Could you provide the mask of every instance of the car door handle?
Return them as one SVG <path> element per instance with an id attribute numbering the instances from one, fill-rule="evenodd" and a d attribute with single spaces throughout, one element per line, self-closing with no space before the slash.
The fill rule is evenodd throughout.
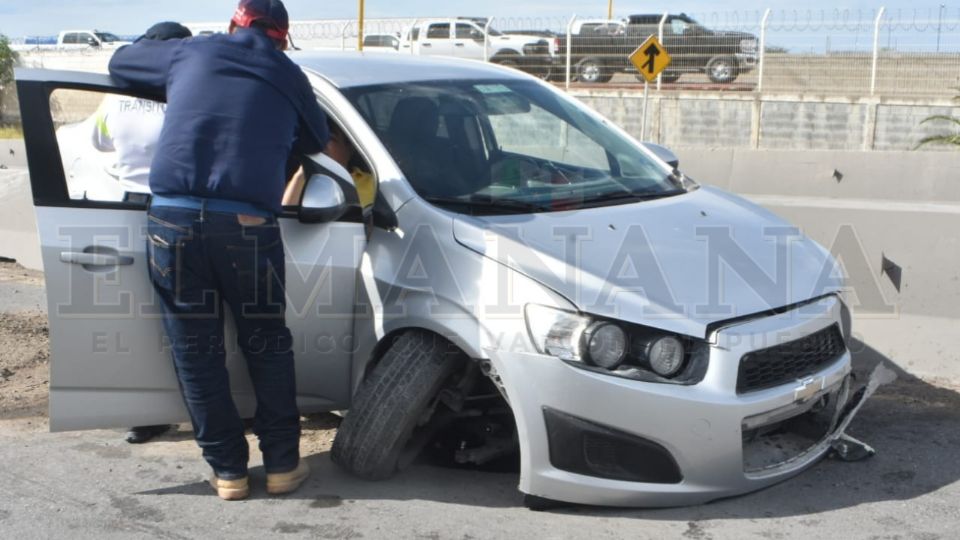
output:
<path id="1" fill-rule="evenodd" d="M 430 43 L 422 43 L 421 46 L 424 47 L 430 47 L 433 45 Z"/>
<path id="2" fill-rule="evenodd" d="M 463 43 L 455 43 L 455 46 L 458 47 L 463 47 L 466 45 Z"/>
<path id="3" fill-rule="evenodd" d="M 126 265 L 132 265 L 134 261 L 133 257 L 99 253 L 73 252 L 61 252 L 60 257 L 60 261 L 65 263 L 82 265 L 87 266 L 102 266 L 104 267 Z"/>

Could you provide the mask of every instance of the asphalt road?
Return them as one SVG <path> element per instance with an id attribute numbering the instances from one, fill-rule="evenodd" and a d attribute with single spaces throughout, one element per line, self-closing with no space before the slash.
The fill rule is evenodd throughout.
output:
<path id="1" fill-rule="evenodd" d="M 258 453 L 253 451 L 253 496 L 242 502 L 221 502 L 204 481 L 207 471 L 188 431 L 183 427 L 146 445 L 134 446 L 123 443 L 120 430 L 48 434 L 42 407 L 10 408 L 0 415 L 0 538 L 261 538 L 265 537 L 356 538 L 660 538 L 723 539 L 839 538 L 920 539 L 956 538 L 960 529 L 960 459 L 960 396 L 955 390 L 902 375 L 899 381 L 880 390 L 864 408 L 848 432 L 875 446 L 879 454 L 867 461 L 852 464 L 827 459 L 798 477 L 761 492 L 689 508 L 649 510 L 594 508 L 571 508 L 538 513 L 523 509 L 516 475 L 448 469 L 421 462 L 388 482 L 370 483 L 351 478 L 331 464 L 327 453 L 337 419 L 323 415 L 306 419 L 303 450 L 315 472 L 300 492 L 282 497 L 266 496 Z M 23 309 L 34 309 L 42 293 L 35 276 L 18 281 L 8 271 L 0 289 L 0 312 L 22 323 Z M 17 373 L 8 381 L 0 379 L 0 398 L 16 389 Z M 41 363 L 24 372 L 42 383 L 45 367 Z"/>

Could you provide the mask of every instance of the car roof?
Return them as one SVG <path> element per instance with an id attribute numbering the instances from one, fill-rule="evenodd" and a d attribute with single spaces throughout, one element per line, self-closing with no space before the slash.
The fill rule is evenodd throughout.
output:
<path id="1" fill-rule="evenodd" d="M 492 79 L 509 80 L 528 80 L 529 76 L 518 71 L 483 62 L 466 59 L 416 56 L 401 53 L 340 51 L 297 51 L 290 53 L 291 59 L 303 68 L 329 80 L 333 85 L 342 88 L 411 82 L 443 80 L 488 80 Z"/>

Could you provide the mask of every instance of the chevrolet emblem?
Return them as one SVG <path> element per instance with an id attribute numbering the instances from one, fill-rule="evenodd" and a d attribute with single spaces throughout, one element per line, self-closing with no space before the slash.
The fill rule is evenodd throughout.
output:
<path id="1" fill-rule="evenodd" d="M 825 377 L 813 378 L 815 377 L 809 377 L 798 381 L 799 385 L 794 392 L 794 400 L 798 402 L 806 401 L 819 393 L 823 390 L 825 382 Z"/>

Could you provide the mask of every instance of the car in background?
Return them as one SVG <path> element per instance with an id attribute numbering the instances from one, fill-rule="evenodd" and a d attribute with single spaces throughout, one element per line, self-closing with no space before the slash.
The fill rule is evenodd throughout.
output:
<path id="1" fill-rule="evenodd" d="M 493 63 L 527 72 L 543 79 L 549 78 L 553 72 L 559 39 L 535 35 L 503 33 L 487 25 L 487 19 L 476 17 L 418 20 L 407 32 L 400 48 L 415 55 L 428 56 L 448 56 L 479 60 L 488 60 Z"/>
<path id="2" fill-rule="evenodd" d="M 750 71 L 757 65 L 757 37 L 745 32 L 711 30 L 700 24 L 686 14 L 667 15 L 664 26 L 662 44 L 672 58 L 671 65 L 661 74 L 661 80 L 666 83 L 676 82 L 682 75 L 689 73 L 704 73 L 713 84 L 730 84 L 740 75 Z M 571 63 L 574 67 L 574 75 L 578 81 L 588 83 L 606 83 L 617 73 L 624 72 L 637 73 L 628 58 L 650 35 L 657 36 L 663 14 L 640 14 L 628 16 L 621 29 L 615 26 L 612 34 L 598 33 L 592 30 L 571 35 Z M 566 36 L 561 39 L 559 57 L 567 54 Z"/>
<path id="3" fill-rule="evenodd" d="M 813 466 L 842 434 L 865 397 L 851 375 L 850 318 L 838 263 L 829 252 L 772 213 L 740 197 L 688 179 L 668 149 L 642 144 L 574 98 L 525 73 L 481 62 L 375 53 L 295 52 L 290 57 L 302 67 L 330 121 L 339 126 L 378 185 L 373 208 L 361 207 L 350 173 L 324 154 L 301 156 L 308 179 L 302 200 L 278 216 L 286 247 L 286 317 L 294 342 L 300 412 L 347 411 L 331 450 L 332 460 L 357 477 L 374 480 L 395 476 L 425 450 L 474 467 L 505 459 L 519 464 L 519 488 L 534 509 L 548 500 L 612 506 L 673 506 L 699 503 L 768 487 Z M 71 188 L 62 146 L 90 144 L 88 133 L 61 128 L 59 141 L 53 95 L 131 93 L 103 74 L 18 69 L 16 76 L 47 289 L 51 354 L 50 427 L 53 431 L 177 423 L 187 419 L 148 274 L 147 204 L 142 197 L 103 200 Z M 256 404 L 241 352 L 228 344 L 226 352 L 234 399 L 242 415 L 252 415 Z M 103 166 L 73 167 L 73 171 L 104 175 Z"/>
<path id="4" fill-rule="evenodd" d="M 401 41 L 399 35 L 395 34 L 369 34 L 364 36 L 363 43 L 364 50 L 379 51 L 399 51 Z"/>

